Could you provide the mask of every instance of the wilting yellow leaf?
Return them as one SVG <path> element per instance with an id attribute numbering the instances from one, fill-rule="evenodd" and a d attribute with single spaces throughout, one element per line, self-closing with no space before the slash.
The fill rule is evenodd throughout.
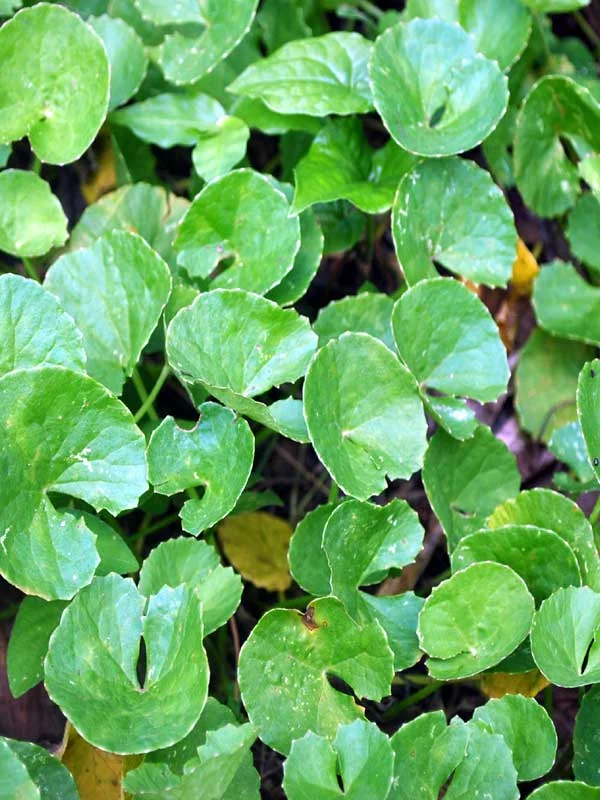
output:
<path id="1" fill-rule="evenodd" d="M 534 697 L 550 684 L 543 675 L 536 669 L 527 672 L 515 674 L 511 673 L 492 673 L 482 676 L 480 683 L 480 688 L 485 695 L 490 698 L 500 698 L 507 694 L 519 694 L 528 697 Z"/>
<path id="2" fill-rule="evenodd" d="M 252 512 L 239 514 L 228 518 L 218 526 L 218 535 L 225 555 L 242 576 L 258 587 L 273 591 L 284 591 L 292 584 L 288 566 L 287 555 L 292 529 L 287 522 L 266 512 Z"/>
<path id="3" fill-rule="evenodd" d="M 61 759 L 73 775 L 78 788 L 81 800 L 123 800 L 122 780 L 127 768 L 133 768 L 129 763 L 126 768 L 125 757 L 103 751 L 90 744 L 78 734 L 72 726 L 68 724 L 66 734 L 66 746 Z"/>
<path id="4" fill-rule="evenodd" d="M 100 149 L 96 154 L 97 162 L 96 167 L 82 183 L 81 189 L 84 199 L 88 205 L 93 203 L 104 194 L 115 188 L 116 182 L 116 171 L 114 153 L 111 143 L 110 137 L 104 136 L 100 140 Z"/>
<path id="5" fill-rule="evenodd" d="M 522 297 L 527 297 L 531 295 L 533 283 L 540 270 L 539 266 L 534 256 L 521 239 L 519 238 L 517 244 L 517 254 L 514 262 L 511 281 L 511 286 L 517 296 Z"/>

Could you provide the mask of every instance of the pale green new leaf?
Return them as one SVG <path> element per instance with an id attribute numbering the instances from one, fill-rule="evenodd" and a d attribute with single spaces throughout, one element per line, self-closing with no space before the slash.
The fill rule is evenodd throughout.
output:
<path id="1" fill-rule="evenodd" d="M 8 169 L 0 172 L 0 249 L 13 255 L 27 257 L 44 255 L 50 250 L 63 244 L 67 237 L 67 220 L 59 200 L 52 192 L 48 183 L 32 172 L 28 172 L 14 169 Z"/>
<path id="2" fill-rule="evenodd" d="M 348 616 L 340 602 L 332 597 L 313 601 L 304 615 L 293 610 L 273 609 L 261 618 L 241 650 L 238 667 L 239 684 L 245 708 L 260 737 L 266 744 L 283 753 L 289 753 L 293 740 L 301 737 L 309 730 L 331 739 L 335 737 L 339 725 L 363 718 L 363 713 L 352 697 L 333 688 L 328 681 L 328 675 L 333 674 L 349 684 L 358 696 L 378 700 L 388 694 L 393 673 L 393 655 L 387 644 L 385 634 L 377 622 L 359 625 Z"/>
<path id="3" fill-rule="evenodd" d="M 596 272 L 600 271 L 600 200 L 589 192 L 581 196 L 570 213 L 566 231 L 573 254 Z"/>
<path id="4" fill-rule="evenodd" d="M 394 303 L 393 299 L 387 295 L 374 292 L 364 292 L 358 295 L 348 296 L 340 300 L 332 302 L 320 311 L 312 329 L 319 335 L 319 346 L 323 346 L 333 339 L 338 337 L 347 332 L 362 333 L 367 333 L 380 340 L 391 350 L 395 350 L 395 344 L 392 332 L 391 322 Z"/>
<path id="5" fill-rule="evenodd" d="M 596 686 L 587 691 L 580 703 L 580 707 L 576 718 L 573 739 L 574 756 L 573 761 L 573 770 L 576 778 L 594 786 L 600 786 L 600 731 L 597 723 L 600 716 L 600 687 Z"/>
<path id="6" fill-rule="evenodd" d="M 172 282 L 168 267 L 160 257 L 139 235 L 122 231 L 113 231 L 106 234 L 91 246 L 65 254 L 54 263 L 46 275 L 45 287 L 57 296 L 64 309 L 71 314 L 82 333 L 87 354 L 87 369 L 90 375 L 103 383 L 116 394 L 121 393 L 125 379 L 131 375 L 142 352 L 157 324 L 170 295 Z"/>
<path id="7" fill-rule="evenodd" d="M 577 388 L 577 413 L 581 427 L 589 460 L 594 470 L 596 477 L 600 479 L 600 427 L 599 423 L 600 413 L 600 389 L 597 385 L 600 381 L 600 359 L 596 359 L 585 364 L 581 370 Z"/>
<path id="8" fill-rule="evenodd" d="M 573 266 L 558 260 L 544 266 L 535 282 L 533 304 L 540 326 L 553 335 L 600 346 L 600 289 L 589 284 L 579 275 Z"/>
<path id="9" fill-rule="evenodd" d="M 271 109 L 282 114 L 305 114 L 310 116 L 343 115 L 368 112 L 373 108 L 367 68 L 372 46 L 368 40 L 359 34 L 346 32 L 334 32 L 318 37 L 293 41 L 286 44 L 270 56 L 249 66 L 228 88 L 231 93 L 260 99 Z"/>
<path id="10" fill-rule="evenodd" d="M 12 800 L 79 800 L 79 794 L 74 780 L 67 768 L 44 748 L 29 742 L 0 737 L 0 797 Z"/>
<path id="11" fill-rule="evenodd" d="M 150 481 L 156 492 L 169 496 L 187 489 L 204 486 L 204 493 L 201 499 L 188 499 L 181 510 L 182 525 L 185 530 L 196 535 L 213 526 L 233 509 L 247 483 L 252 467 L 254 456 L 254 439 L 248 423 L 226 408 L 211 402 L 199 406 L 199 420 L 192 429 L 180 428 L 172 417 L 167 416 L 153 432 L 149 442 L 147 455 Z"/>
<path id="12" fill-rule="evenodd" d="M 105 15 L 97 17 L 92 17 L 87 21 L 103 41 L 110 64 L 110 89 L 109 110 L 116 108 L 130 99 L 138 90 L 146 74 L 148 63 L 143 42 L 134 29 L 127 24 L 121 19 Z"/>
<path id="13" fill-rule="evenodd" d="M 415 19 L 388 29 L 376 40 L 369 68 L 374 103 L 392 137 L 407 151 L 426 156 L 453 155 L 473 148 L 491 133 L 505 113 L 508 101 L 507 81 L 496 62 L 487 59 L 476 51 L 473 39 L 456 24 L 434 19 Z"/>
<path id="14" fill-rule="evenodd" d="M 194 168 L 197 174 L 206 181 L 210 181 L 227 173 L 245 157 L 247 142 L 251 133 L 245 122 L 236 117 L 224 115 L 212 128 L 200 131 L 197 139 L 197 143 L 192 153 L 192 160 Z"/>
<path id="15" fill-rule="evenodd" d="M 426 421 L 415 381 L 390 350 L 380 341 L 367 334 L 346 333 L 321 348 L 308 366 L 304 390 L 304 411 L 310 438 L 321 461 L 346 494 L 364 500 L 384 490 L 387 484 L 386 479 L 408 478 L 422 466 L 426 445 Z"/>
<path id="16" fill-rule="evenodd" d="M 437 276 L 436 263 L 472 281 L 492 286 L 505 286 L 510 278 L 516 253 L 517 237 L 512 213 L 501 190 L 495 185 L 490 175 L 471 161 L 457 158 L 439 160 L 428 160 L 415 166 L 400 182 L 394 204 L 392 228 L 396 252 L 407 282 L 411 285 L 423 279 Z"/>
<path id="17" fill-rule="evenodd" d="M 93 581 L 91 585 L 82 590 L 64 612 L 59 625 L 52 635 L 45 663 L 45 683 L 49 694 L 84 738 L 99 748 L 116 753 L 143 753 L 173 744 L 186 735 L 199 718 L 207 697 L 209 669 L 202 643 L 203 632 L 200 605 L 193 591 L 184 585 L 173 589 L 166 586 L 147 600 L 138 591 L 132 581 L 113 574 Z M 141 686 L 136 672 L 142 635 L 148 651 L 144 682 Z"/>
<path id="18" fill-rule="evenodd" d="M 76 160 L 91 144 L 105 118 L 108 105 L 110 68 L 106 51 L 100 37 L 79 17 L 57 4 L 40 3 L 19 12 L 0 29 L 0 60 L 2 67 L 0 82 L 0 142 L 9 143 L 28 135 L 33 150 L 41 160 L 54 164 L 63 164 Z"/>

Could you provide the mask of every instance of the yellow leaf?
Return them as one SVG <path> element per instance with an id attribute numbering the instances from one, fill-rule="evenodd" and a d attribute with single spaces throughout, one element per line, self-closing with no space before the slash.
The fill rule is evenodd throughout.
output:
<path id="1" fill-rule="evenodd" d="M 513 266 L 511 285 L 516 295 L 522 297 L 529 297 L 532 291 L 533 283 L 540 270 L 539 266 L 534 256 L 521 239 L 519 238 L 517 244 L 517 254 Z"/>
<path id="2" fill-rule="evenodd" d="M 122 785 L 123 777 L 127 769 L 132 768 L 131 764 L 126 764 L 126 759 L 122 756 L 106 752 L 96 748 L 80 736 L 72 726 L 68 723 L 66 734 L 66 747 L 61 759 L 73 775 L 78 788 L 81 800 L 123 800 L 124 796 Z"/>
<path id="3" fill-rule="evenodd" d="M 285 591 L 292 583 L 288 566 L 287 555 L 292 529 L 287 522 L 266 512 L 248 512 L 229 517 L 218 526 L 218 535 L 224 552 L 231 563 L 244 578 L 252 582 L 255 586 L 272 591 Z"/>
<path id="4" fill-rule="evenodd" d="M 96 155 L 97 161 L 95 169 L 90 174 L 82 183 L 81 190 L 86 203 L 89 205 L 93 203 L 104 194 L 115 188 L 116 182 L 116 173 L 114 153 L 109 136 L 103 136 L 100 140 L 100 147 L 99 151 Z"/>
<path id="5" fill-rule="evenodd" d="M 500 698 L 507 694 L 518 694 L 528 697 L 534 697 L 550 684 L 543 675 L 536 669 L 530 671 L 516 674 L 510 673 L 490 673 L 481 677 L 480 684 L 480 688 L 485 695 L 490 698 Z"/>

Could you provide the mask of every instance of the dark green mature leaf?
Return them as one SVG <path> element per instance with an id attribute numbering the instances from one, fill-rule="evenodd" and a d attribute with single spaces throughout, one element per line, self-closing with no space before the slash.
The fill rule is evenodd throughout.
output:
<path id="1" fill-rule="evenodd" d="M 110 64 L 110 89 L 109 110 L 116 108 L 131 98 L 138 90 L 145 76 L 148 64 L 147 58 L 142 41 L 133 28 L 126 24 L 123 20 L 106 15 L 90 18 L 89 23 L 102 40 L 106 49 Z"/>
<path id="2" fill-rule="evenodd" d="M 369 41 L 358 33 L 337 32 L 318 37 L 289 42 L 272 55 L 249 66 L 228 88 L 231 93 L 260 99 L 272 110 L 284 114 L 305 114 L 311 116 L 323 116 L 331 114 L 345 115 L 369 112 L 372 108 L 372 101 L 368 78 L 367 68 L 372 46 Z"/>
<path id="3" fill-rule="evenodd" d="M 18 369 L 44 365 L 59 365 L 84 372 L 86 360 L 82 334 L 76 327 L 72 318 L 65 313 L 54 296 L 34 281 L 10 273 L 0 276 L 0 340 L 3 344 L 0 354 L 0 375 Z"/>
<path id="4" fill-rule="evenodd" d="M 282 281 L 293 268 L 295 258 L 300 246 L 300 226 L 298 218 L 289 216 L 290 208 L 286 196 L 261 174 L 248 169 L 241 169 L 230 173 L 207 185 L 194 200 L 179 227 L 176 239 L 176 247 L 179 252 L 178 261 L 192 277 L 208 278 L 224 259 L 233 259 L 233 263 L 213 278 L 210 285 L 214 288 L 237 288 L 264 294 Z M 265 227 L 264 220 L 269 219 L 269 225 Z"/>
<path id="5" fill-rule="evenodd" d="M 538 788 L 530 796 L 531 800 L 600 800 L 600 788 L 591 787 L 581 782 L 561 781 L 554 781 Z"/>
<path id="6" fill-rule="evenodd" d="M 62 245 L 67 237 L 67 221 L 60 202 L 51 191 L 49 185 L 36 174 L 14 169 L 8 169 L 0 172 L 0 249 L 13 255 L 26 257 L 43 255 L 53 248 Z"/>
<path id="7" fill-rule="evenodd" d="M 586 692 L 581 701 L 574 728 L 573 739 L 574 754 L 573 763 L 573 770 L 576 778 L 594 786 L 600 786 L 600 731 L 598 727 L 598 721 L 600 713 L 600 687 L 596 686 Z"/>
<path id="8" fill-rule="evenodd" d="M 600 289 L 589 284 L 579 275 L 573 266 L 558 260 L 544 266 L 535 282 L 533 301 L 536 314 L 540 325 L 551 334 L 600 346 L 600 324 L 598 320 L 600 309 Z"/>
<path id="9" fill-rule="evenodd" d="M 314 596 L 324 596 L 329 594 L 331 590 L 331 571 L 322 543 L 325 526 L 332 513 L 337 507 L 337 503 L 329 503 L 319 506 L 308 513 L 297 526 L 290 542 L 288 553 L 288 559 L 291 575 L 301 588 Z"/>
<path id="10" fill-rule="evenodd" d="M 427 668 L 433 677 L 444 680 L 468 677 L 496 665 L 513 651 L 528 636 L 534 612 L 534 601 L 524 581 L 510 568 L 499 563 L 485 562 L 474 564 L 459 572 L 433 589 L 419 616 L 418 636 L 421 647 L 428 655 Z"/>
<path id="11" fill-rule="evenodd" d="M 294 381 L 303 375 L 316 346 L 316 338 L 307 320 L 292 310 L 284 310 L 262 297 L 238 290 L 215 290 L 198 296 L 192 305 L 182 309 L 170 323 L 167 334 L 167 350 L 169 361 L 182 380 L 189 385 L 199 384 L 219 400 L 239 412 L 293 438 L 306 439 L 301 418 L 301 402 L 290 398 L 267 406 L 253 398 L 280 384 Z M 248 360 L 240 360 L 239 353 L 249 353 Z"/>
<path id="12" fill-rule="evenodd" d="M 557 746 L 557 735 L 552 720 L 545 709 L 535 699 L 507 693 L 503 698 L 489 700 L 486 704 L 475 709 L 473 718 L 491 732 L 502 736 L 511 750 L 519 781 L 531 781 L 544 775 L 553 767 Z"/>
<path id="13" fill-rule="evenodd" d="M 392 298 L 384 294 L 373 292 L 364 292 L 358 295 L 348 296 L 340 300 L 332 302 L 319 312 L 317 319 L 313 325 L 313 329 L 319 336 L 319 343 L 321 347 L 346 332 L 367 333 L 380 340 L 391 350 L 395 350 L 395 344 L 392 332 L 391 321 L 394 302 Z"/>
<path id="14" fill-rule="evenodd" d="M 596 359 L 585 364 L 581 369 L 577 389 L 577 412 L 584 439 L 588 457 L 597 478 L 600 478 L 600 427 L 598 423 L 600 412 L 600 389 L 597 385 L 600 381 L 600 359 Z"/>
<path id="15" fill-rule="evenodd" d="M 415 19 L 407 23 L 401 23 L 385 31 L 376 41 L 370 65 L 370 77 L 375 105 L 392 137 L 403 147 L 411 152 L 427 156 L 452 155 L 473 148 L 491 133 L 505 112 L 508 100 L 507 81 L 496 63 L 485 58 L 476 52 L 473 39 L 457 25 L 434 19 Z"/>
<path id="16" fill-rule="evenodd" d="M 134 506 L 147 487 L 144 439 L 129 411 L 102 386 L 83 374 L 52 366 L 11 372 L 0 379 L 3 402 L 0 425 L 0 467 L 5 478 L 0 487 L 0 528 L 3 532 L 0 554 L 0 573 L 24 591 L 49 599 L 70 599 L 80 587 L 89 583 L 99 562 L 93 535 L 84 522 L 53 508 L 46 492 L 58 492 L 82 499 L 97 510 L 106 509 L 114 515 Z"/>
<path id="17" fill-rule="evenodd" d="M 596 637 L 600 626 L 600 595 L 585 586 L 559 589 L 543 603 L 535 615 L 531 632 L 531 645 L 533 657 L 539 669 L 549 681 L 559 686 L 574 687 L 600 682 L 600 640 Z"/>
<path id="18" fill-rule="evenodd" d="M 172 417 L 167 416 L 153 432 L 148 445 L 149 480 L 156 492 L 169 496 L 182 491 L 202 485 L 206 489 L 201 499 L 194 498 L 187 500 L 181 511 L 182 525 L 185 530 L 196 535 L 213 526 L 233 509 L 247 483 L 252 467 L 254 456 L 254 439 L 248 423 L 235 415 L 232 411 L 214 403 L 203 403 L 198 409 L 200 417 L 194 428 L 190 430 L 180 428 Z"/>
<path id="19" fill-rule="evenodd" d="M 20 604 L 11 632 L 7 654 L 6 668 L 11 693 L 16 699 L 43 679 L 43 661 L 47 653 L 49 638 L 59 622 L 66 603 L 62 601 L 47 602 L 37 597 L 25 597 Z"/>
<path id="20" fill-rule="evenodd" d="M 378 700 L 388 693 L 393 673 L 393 656 L 380 625 L 376 621 L 358 626 L 345 612 L 341 603 L 332 597 L 313 601 L 304 615 L 292 610 L 276 609 L 270 611 L 261 618 L 243 647 L 239 657 L 238 673 L 243 702 L 251 722 L 255 725 L 263 741 L 280 752 L 288 753 L 293 740 L 301 737 L 309 730 L 328 738 L 335 737 L 339 725 L 362 718 L 362 711 L 351 696 L 339 692 L 330 685 L 327 675 L 333 674 L 349 684 L 358 696 Z"/>
<path id="21" fill-rule="evenodd" d="M 105 48 L 97 34 L 77 16 L 58 5 L 42 3 L 23 10 L 0 28 L 0 60 L 3 66 L 0 81 L 0 142 L 9 143 L 28 135 L 33 150 L 41 160 L 55 164 L 62 164 L 76 160 L 90 145 L 104 120 L 108 105 L 110 68 Z"/>
<path id="22" fill-rule="evenodd" d="M 501 191 L 494 183 L 489 174 L 472 162 L 457 158 L 429 160 L 417 165 L 401 180 L 394 204 L 392 227 L 396 252 L 407 282 L 411 285 L 423 279 L 437 276 L 436 263 L 475 282 L 493 286 L 505 286 L 510 279 L 517 246 L 517 236 L 511 211 Z"/>
<path id="23" fill-rule="evenodd" d="M 116 753 L 141 753 L 173 744 L 189 732 L 198 719 L 206 701 L 209 675 L 207 658 L 202 645 L 202 623 L 200 605 L 193 591 L 184 585 L 173 589 L 166 586 L 147 600 L 138 591 L 132 581 L 113 574 L 103 578 L 97 578 L 77 596 L 64 612 L 59 625 L 51 637 L 49 651 L 45 661 L 45 682 L 48 692 L 82 736 L 97 747 Z M 142 687 L 136 673 L 141 635 L 146 643 L 147 661 Z"/>
<path id="24" fill-rule="evenodd" d="M 600 202 L 593 194 L 587 193 L 579 198 L 575 206 L 570 213 L 566 232 L 573 254 L 597 273 L 600 269 Z"/>
<path id="25" fill-rule="evenodd" d="M 420 468 L 426 447 L 426 422 L 414 379 L 385 345 L 367 334 L 348 333 L 330 342 L 318 351 L 308 368 L 304 390 L 304 410 L 310 438 L 321 460 L 339 486 L 349 495 L 364 500 L 386 488 L 386 479 L 407 478 Z"/>
<path id="26" fill-rule="evenodd" d="M 552 337 L 538 328 L 533 332 L 522 351 L 516 377 L 516 407 L 522 428 L 535 438 L 547 442 L 555 430 L 576 419 L 577 415 L 575 398 L 579 373 L 584 363 L 594 356 L 593 348 L 585 344 Z"/>
<path id="27" fill-rule="evenodd" d="M 515 459 L 503 442 L 495 438 L 489 429 L 481 426 L 472 438 L 464 442 L 457 441 L 440 429 L 430 441 L 423 469 L 423 478 L 428 498 L 447 536 L 449 549 L 453 550 L 463 537 L 480 529 L 485 523 L 486 518 L 498 504 L 515 496 L 519 490 L 520 476 Z"/>
<path id="28" fill-rule="evenodd" d="M 170 295 L 172 282 L 168 267 L 156 252 L 138 235 L 123 231 L 113 231 L 106 234 L 90 247 L 80 249 L 64 255 L 55 262 L 46 275 L 45 287 L 58 297 L 62 305 L 71 315 L 82 332 L 87 353 L 87 371 L 116 394 L 120 394 L 125 379 L 131 375 L 142 352 L 157 324 Z"/>
<path id="29" fill-rule="evenodd" d="M 524 7 L 521 0 L 504 0 L 502 7 L 502 14 L 497 14 L 498 8 L 494 0 L 458 0 L 458 20 L 462 26 L 475 40 L 476 50 L 488 58 L 497 61 L 502 70 L 507 70 L 519 57 L 526 47 L 531 31 L 531 16 Z"/>
<path id="30" fill-rule="evenodd" d="M 306 156 L 300 160 L 295 170 L 295 192 L 293 210 L 297 212 L 315 203 L 346 199 L 367 213 L 381 213 L 391 208 L 399 181 L 414 164 L 417 158 L 399 147 L 392 140 L 378 151 L 373 151 L 369 146 L 360 121 L 354 117 L 329 120 L 315 138 Z"/>
<path id="31" fill-rule="evenodd" d="M 284 787 L 288 800 L 305 800 L 309 797 L 315 800 L 335 800 L 340 797 L 349 800 L 363 800 L 368 796 L 376 797 L 380 800 L 385 800 L 391 787 L 394 756 L 389 738 L 372 723 L 359 719 L 346 725 L 340 726 L 333 741 L 309 731 L 305 736 L 293 742 L 290 754 L 285 764 Z M 342 790 L 338 781 L 338 771 L 341 777 Z"/>
<path id="32" fill-rule="evenodd" d="M 396 303 L 392 318 L 392 329 L 400 356 L 424 389 L 434 389 L 452 395 L 463 395 L 485 402 L 495 400 L 506 388 L 509 376 L 506 352 L 499 335 L 497 325 L 481 301 L 461 283 L 452 279 L 438 278 L 421 282 L 404 293 Z"/>
<path id="33" fill-rule="evenodd" d="M 225 623 L 235 612 L 239 604 L 242 591 L 242 581 L 231 567 L 222 567 L 217 551 L 205 542 L 181 537 L 163 542 L 153 549 L 143 565 L 140 573 L 139 588 L 140 592 L 147 597 L 158 593 L 163 586 L 176 587 L 183 584 L 189 587 L 201 602 L 204 636 L 208 635 Z"/>
<path id="34" fill-rule="evenodd" d="M 530 92 L 518 115 L 514 147 L 514 164 L 517 186 L 528 206 L 540 216 L 553 217 L 561 214 L 573 206 L 581 190 L 578 170 L 570 157 L 570 148 L 580 155 L 589 153 L 588 147 L 594 150 L 600 150 L 600 105 L 586 88 L 565 76 L 552 75 L 542 78 Z"/>
<path id="35" fill-rule="evenodd" d="M 45 749 L 29 742 L 0 737 L 0 796 L 12 800 L 78 800 L 79 796 L 75 782 L 67 768 Z"/>

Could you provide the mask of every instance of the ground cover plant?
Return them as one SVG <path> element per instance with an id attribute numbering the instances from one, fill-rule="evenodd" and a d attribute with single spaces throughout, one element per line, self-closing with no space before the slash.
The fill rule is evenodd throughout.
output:
<path id="1" fill-rule="evenodd" d="M 14 800 L 133 799 L 445 800 L 593 800 L 600 797 L 600 358 L 600 5 L 580 0 L 345 0 L 87 0 L 36 4 L 0 0 L 0 665 L 0 797 Z"/>

